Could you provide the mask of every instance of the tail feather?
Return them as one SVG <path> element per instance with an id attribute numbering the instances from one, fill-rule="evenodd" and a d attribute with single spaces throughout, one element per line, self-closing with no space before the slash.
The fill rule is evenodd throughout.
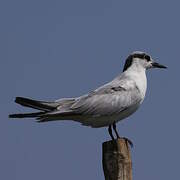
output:
<path id="1" fill-rule="evenodd" d="M 31 113 L 17 114 L 11 114 L 10 113 L 9 118 L 32 118 L 37 117 L 35 118 L 39 117 L 39 116 L 44 114 L 46 112 L 38 112 L 36 113 Z"/>
<path id="2" fill-rule="evenodd" d="M 58 105 L 59 104 L 55 102 L 51 102 L 39 101 L 30 99 L 22 97 L 16 97 L 15 102 L 23 106 L 32 108 L 44 111 L 51 111 L 55 109 L 56 109 L 56 108 Z"/>
<path id="3" fill-rule="evenodd" d="M 69 119 L 69 117 L 72 117 L 76 115 L 77 114 L 75 114 L 71 111 L 66 111 L 58 110 L 54 110 L 56 111 L 47 112 L 43 114 L 41 114 L 36 118 L 37 122 L 44 122 L 56 120 Z"/>
<path id="4" fill-rule="evenodd" d="M 73 119 L 70 117 L 74 117 L 75 114 L 74 113 L 71 108 L 70 108 L 75 101 L 75 99 L 73 98 L 60 99 L 60 100 L 52 102 L 40 101 L 30 99 L 22 97 L 16 97 L 15 101 L 16 103 L 26 107 L 29 107 L 35 109 L 40 110 L 39 112 L 31 113 L 10 114 L 9 117 L 10 118 L 34 118 L 38 121 L 36 122 L 43 122 L 59 120 L 68 119 Z"/>

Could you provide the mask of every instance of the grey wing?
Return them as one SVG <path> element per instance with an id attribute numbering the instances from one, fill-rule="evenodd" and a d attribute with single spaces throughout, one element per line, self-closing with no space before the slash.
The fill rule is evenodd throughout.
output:
<path id="1" fill-rule="evenodd" d="M 135 88 L 125 88 L 119 85 L 109 84 L 106 85 L 90 93 L 89 94 L 78 98 L 74 104 L 72 105 L 71 109 L 78 114 L 81 114 L 93 116 L 101 116 L 112 115 L 117 114 L 124 110 L 128 107 L 132 106 L 138 103 L 142 100 L 141 97 L 140 93 L 137 87 L 133 86 Z"/>

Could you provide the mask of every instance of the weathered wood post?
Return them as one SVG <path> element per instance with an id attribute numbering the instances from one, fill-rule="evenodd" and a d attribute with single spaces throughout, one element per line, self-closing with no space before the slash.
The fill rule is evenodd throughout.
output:
<path id="1" fill-rule="evenodd" d="M 126 140 L 122 138 L 119 138 L 119 139 L 108 141 L 103 143 L 103 158 L 102 163 L 103 161 L 103 167 L 105 178 L 105 180 L 132 180 L 132 164 L 130 152 L 130 149 Z"/>

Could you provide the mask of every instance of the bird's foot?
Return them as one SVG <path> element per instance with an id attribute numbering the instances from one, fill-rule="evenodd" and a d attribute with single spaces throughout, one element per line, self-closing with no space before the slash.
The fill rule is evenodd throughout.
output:
<path id="1" fill-rule="evenodd" d="M 129 144 L 132 149 L 134 147 L 133 142 L 129 139 L 125 137 L 121 137 L 126 141 L 127 146 Z"/>

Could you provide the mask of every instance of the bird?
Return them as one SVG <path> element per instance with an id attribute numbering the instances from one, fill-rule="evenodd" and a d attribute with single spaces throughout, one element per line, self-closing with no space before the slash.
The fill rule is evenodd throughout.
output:
<path id="1" fill-rule="evenodd" d="M 134 113 L 139 108 L 143 101 L 145 97 L 147 88 L 147 83 L 146 70 L 154 68 L 167 68 L 167 67 L 158 63 L 153 60 L 151 56 L 144 52 L 138 51 L 133 51 L 127 58 L 124 65 L 123 72 L 116 77 L 111 81 L 96 89 L 86 94 L 79 97 L 69 98 L 63 98 L 53 101 L 41 101 L 23 97 L 16 97 L 15 102 L 20 105 L 38 110 L 37 112 L 20 114 L 10 114 L 8 118 L 35 118 L 37 122 L 41 123 L 50 121 L 65 120 L 72 120 L 78 122 L 80 122 L 82 125 L 94 127 L 92 128 L 108 127 L 108 132 L 113 141 L 115 139 L 113 134 L 112 127 L 117 138 L 120 138 L 119 134 L 116 128 L 116 123 L 128 117 Z M 129 140 L 125 139 L 131 144 L 133 143 Z"/>

